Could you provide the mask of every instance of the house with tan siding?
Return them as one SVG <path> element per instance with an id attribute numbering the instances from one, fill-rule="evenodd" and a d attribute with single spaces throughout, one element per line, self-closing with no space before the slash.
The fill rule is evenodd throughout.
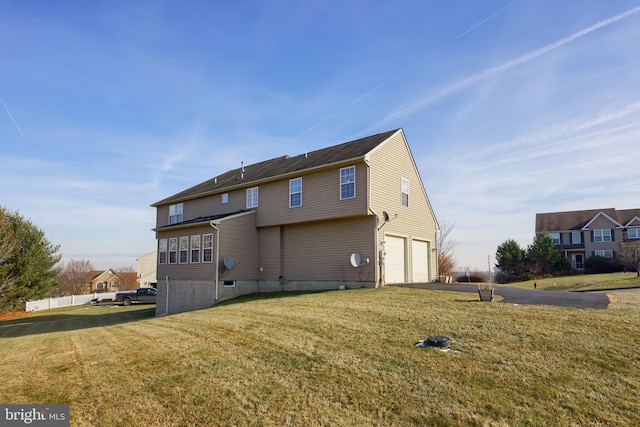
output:
<path id="1" fill-rule="evenodd" d="M 109 268 L 103 271 L 95 270 L 90 271 L 87 275 L 86 290 L 84 293 L 91 293 L 114 292 L 125 290 L 136 289 L 136 272 L 122 272 Z"/>
<path id="2" fill-rule="evenodd" d="M 294 156 L 283 156 L 251 165 L 244 164 L 153 204 L 156 209 L 157 266 L 158 292 L 156 314 L 161 315 L 207 307 L 224 300 L 251 293 L 302 290 L 322 290 L 381 286 L 385 284 L 431 282 L 437 279 L 436 240 L 438 224 L 403 130 L 398 129 Z"/>
<path id="3" fill-rule="evenodd" d="M 554 244 L 561 250 L 573 269 L 580 270 L 585 269 L 585 260 L 592 256 L 598 256 L 616 260 L 630 268 L 637 266 L 640 249 L 640 209 L 624 209 L 607 208 L 599 209 L 545 213 L 536 214 L 535 233 L 545 232 L 550 236 Z"/>

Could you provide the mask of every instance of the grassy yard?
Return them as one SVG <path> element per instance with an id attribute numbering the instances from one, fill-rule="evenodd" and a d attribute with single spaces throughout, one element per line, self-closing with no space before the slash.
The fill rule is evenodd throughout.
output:
<path id="1" fill-rule="evenodd" d="M 0 323 L 0 403 L 69 403 L 72 426 L 303 425 L 389 426 L 394 425 L 475 425 L 480 426 L 543 425 L 640 425 L 637 399 L 640 394 L 640 335 L 638 329 L 640 290 L 612 293 L 613 309 L 595 310 L 479 302 L 474 294 L 390 287 L 317 293 L 250 296 L 208 309 L 158 318 L 150 307 L 76 307 L 29 315 Z M 430 335 L 447 335 L 454 340 L 451 352 L 413 345 Z"/>
<path id="2" fill-rule="evenodd" d="M 627 288 L 640 287 L 640 278 L 637 277 L 637 273 L 622 273 L 595 274 L 575 276 L 556 277 L 511 283 L 505 286 L 529 289 L 533 289 L 536 282 L 537 289 L 560 291 L 574 291 L 604 289 Z"/>

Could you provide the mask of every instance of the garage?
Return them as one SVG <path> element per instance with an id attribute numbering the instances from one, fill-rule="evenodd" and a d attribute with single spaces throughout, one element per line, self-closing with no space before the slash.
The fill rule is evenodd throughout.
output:
<path id="1" fill-rule="evenodd" d="M 429 254 L 427 241 L 413 240 L 412 245 L 412 255 L 413 277 L 413 283 L 429 283 L 429 279 L 428 258 Z"/>
<path id="2" fill-rule="evenodd" d="M 386 283 L 406 283 L 405 273 L 406 269 L 406 238 L 385 235 L 385 249 L 386 253 L 385 266 L 385 275 Z"/>

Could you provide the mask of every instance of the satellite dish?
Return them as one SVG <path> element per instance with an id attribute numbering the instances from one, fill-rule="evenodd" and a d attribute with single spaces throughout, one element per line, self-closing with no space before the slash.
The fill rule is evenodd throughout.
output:
<path id="1" fill-rule="evenodd" d="M 234 268 L 236 263 L 232 256 L 226 256 L 223 261 L 224 264 L 227 269 L 230 270 Z"/>
<path id="2" fill-rule="evenodd" d="M 360 266 L 361 262 L 361 256 L 357 253 L 353 253 L 350 258 L 350 262 L 352 266 L 356 268 Z"/>
<path id="3" fill-rule="evenodd" d="M 389 219 L 389 214 L 385 211 L 383 211 L 383 215 L 385 223 L 386 222 L 388 222 L 390 218 Z"/>

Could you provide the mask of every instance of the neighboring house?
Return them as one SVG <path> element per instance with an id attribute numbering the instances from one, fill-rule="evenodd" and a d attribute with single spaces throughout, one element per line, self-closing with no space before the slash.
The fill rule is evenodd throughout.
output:
<path id="1" fill-rule="evenodd" d="M 88 274 L 87 293 L 104 292 L 113 292 L 123 290 L 135 289 L 136 285 L 136 272 L 117 272 L 110 268 L 103 271 L 96 270 L 92 271 Z"/>
<path id="2" fill-rule="evenodd" d="M 584 269 L 584 261 L 591 256 L 599 256 L 618 260 L 622 263 L 630 265 L 637 265 L 636 255 L 640 255 L 640 209 L 617 210 L 613 208 L 536 214 L 536 233 L 547 232 L 557 247 L 561 249 L 573 269 Z"/>
<path id="3" fill-rule="evenodd" d="M 156 232 L 158 243 L 158 300 L 156 314 L 160 315 L 211 306 L 217 302 L 250 293 L 290 290 L 316 290 L 378 286 L 386 283 L 429 282 L 437 279 L 436 244 L 437 222 L 403 131 L 399 129 L 291 157 L 284 156 L 231 170 L 151 205 L 157 209 Z"/>
<path id="4" fill-rule="evenodd" d="M 136 259 L 137 263 L 137 272 L 138 270 L 137 279 L 138 287 L 156 287 L 157 283 L 156 275 L 157 263 L 157 251 L 154 251 Z"/>

